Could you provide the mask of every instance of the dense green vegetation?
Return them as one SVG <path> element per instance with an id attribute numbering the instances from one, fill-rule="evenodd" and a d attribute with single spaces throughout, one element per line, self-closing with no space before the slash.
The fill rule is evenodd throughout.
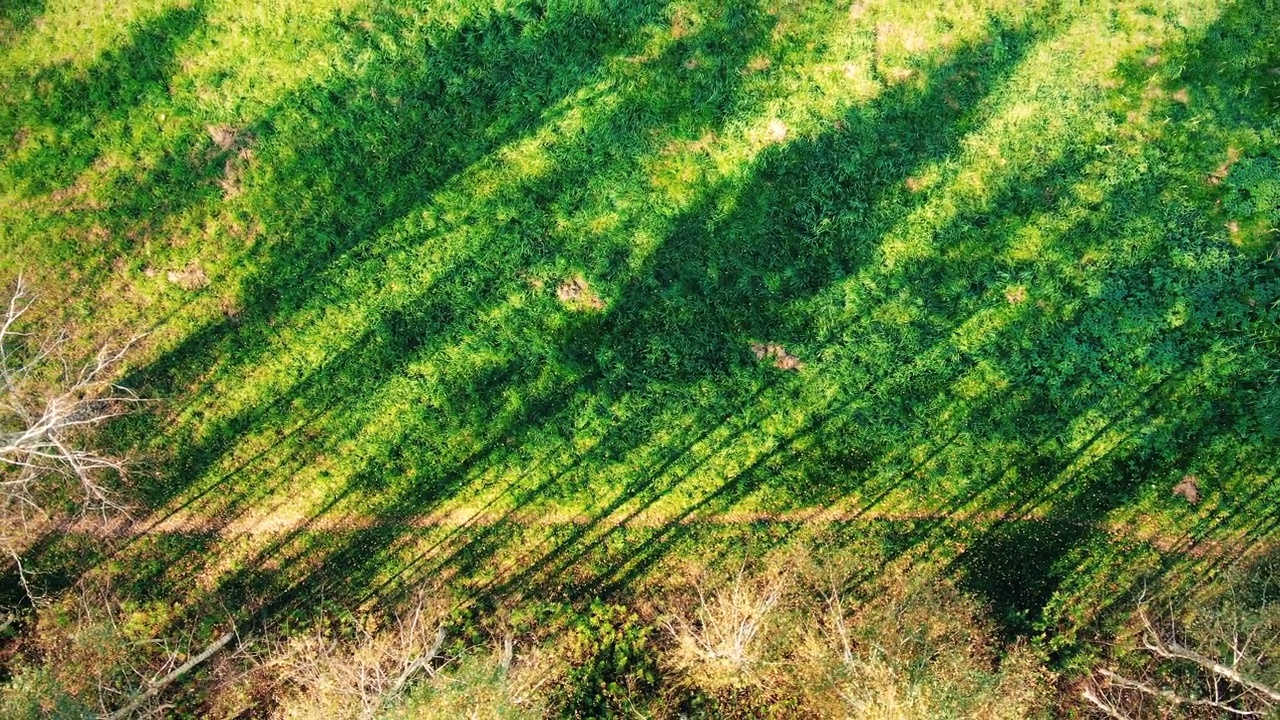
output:
<path id="1" fill-rule="evenodd" d="M 152 632 L 208 637 L 225 625 L 307 627 L 336 608 L 376 608 L 437 582 L 474 618 L 518 602 L 561 603 L 566 642 L 601 643 L 657 675 L 638 648 L 661 641 L 654 615 L 622 608 L 749 565 L 768 568 L 799 551 L 846 570 L 837 583 L 856 598 L 889 566 L 946 576 L 994 618 L 993 633 L 1071 679 L 1098 656 L 1095 639 L 1143 592 L 1183 598 L 1211 590 L 1218 572 L 1271 550 L 1280 520 L 1276 446 L 1280 421 L 1280 6 L 1269 0 L 1043 0 L 776 2 L 245 0 L 20 0 L 0 7 L 0 279 L 24 276 L 43 291 L 41 313 L 84 345 L 147 331 L 121 383 L 157 400 L 98 439 L 139 466 L 125 491 L 139 520 L 130 530 L 52 529 L 30 540 L 27 559 L 50 594 L 104 579 Z M 587 718 L 653 686 L 585 651 L 553 700 Z"/>

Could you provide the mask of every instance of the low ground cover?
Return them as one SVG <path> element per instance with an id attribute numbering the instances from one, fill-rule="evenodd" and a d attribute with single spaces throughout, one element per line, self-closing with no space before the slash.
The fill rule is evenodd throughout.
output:
<path id="1" fill-rule="evenodd" d="M 40 288 L 45 321 L 69 328 L 84 347 L 145 332 L 120 382 L 155 403 L 106 431 L 103 446 L 134 459 L 132 524 L 51 526 L 28 543 L 52 594 L 107 573 L 132 603 L 180 603 L 193 618 L 222 602 L 239 623 L 311 622 L 320 607 L 392 603 L 443 577 L 460 604 L 531 598 L 631 603 L 712 568 L 785 555 L 783 548 L 842 548 L 872 568 L 902 563 L 947 576 L 988 612 L 1001 639 L 1035 643 L 1048 667 L 1074 673 L 1095 657 L 1090 638 L 1144 593 L 1199 593 L 1221 572 L 1269 552 L 1276 537 L 1280 274 L 1280 29 L 1267 2 L 742 2 L 375 2 L 363 0 L 135 0 L 110 8 L 81 0 L 32 0 L 0 8 L 0 273 Z"/>

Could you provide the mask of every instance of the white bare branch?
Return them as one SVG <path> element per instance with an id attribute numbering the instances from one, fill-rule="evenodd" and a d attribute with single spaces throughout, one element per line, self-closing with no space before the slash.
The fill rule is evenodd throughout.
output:
<path id="1" fill-rule="evenodd" d="M 85 509 L 123 511 L 124 507 L 107 484 L 110 477 L 126 475 L 127 461 L 91 450 L 85 445 L 85 432 L 128 411 L 143 399 L 111 381 L 121 361 L 141 336 L 100 347 L 91 359 L 81 364 L 71 362 L 70 337 L 63 331 L 42 336 L 24 330 L 25 317 L 36 299 L 23 278 L 19 277 L 0 318 L 0 507 L 41 511 L 47 492 L 60 484 L 80 491 Z"/>
<path id="2" fill-rule="evenodd" d="M 1179 659 L 1191 662 L 1213 674 L 1250 690 L 1265 698 L 1272 703 L 1280 702 L 1280 691 L 1251 677 L 1246 676 L 1235 669 L 1182 645 L 1175 640 L 1162 637 L 1153 624 L 1145 608 L 1139 608 L 1139 615 L 1146 631 L 1143 642 L 1145 648 L 1157 656 L 1168 659 Z"/>
<path id="3" fill-rule="evenodd" d="M 1110 684 L 1116 687 L 1137 691 L 1163 700 L 1171 704 L 1206 707 L 1217 709 L 1232 714 L 1246 717 L 1263 715 L 1257 711 L 1239 709 L 1219 700 L 1188 698 L 1168 689 L 1158 687 L 1150 683 L 1128 678 L 1106 668 L 1098 669 L 1098 674 L 1107 679 Z"/>

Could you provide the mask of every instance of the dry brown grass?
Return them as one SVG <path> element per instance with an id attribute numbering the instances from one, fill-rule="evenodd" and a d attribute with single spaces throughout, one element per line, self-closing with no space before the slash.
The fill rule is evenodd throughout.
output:
<path id="1" fill-rule="evenodd" d="M 773 635 L 774 612 L 783 598 L 787 581 L 780 576 L 748 577 L 743 569 L 725 586 L 710 592 L 699 584 L 694 607 L 673 611 L 665 624 L 675 645 L 667 662 L 675 671 L 690 678 L 695 685 L 713 691 L 725 688 L 762 684 L 762 670 L 767 660 L 767 638 Z"/>
<path id="2" fill-rule="evenodd" d="M 405 610 L 395 614 L 385 628 L 361 626 L 353 629 L 354 637 L 346 637 L 323 628 L 276 644 L 269 652 L 259 672 L 272 678 L 281 691 L 280 702 L 274 717 L 283 719 L 344 718 L 367 720 L 376 717 L 386 707 L 401 699 L 420 676 L 433 677 L 442 659 L 441 652 L 445 639 L 443 621 L 448 609 L 445 604 L 423 594 Z"/>

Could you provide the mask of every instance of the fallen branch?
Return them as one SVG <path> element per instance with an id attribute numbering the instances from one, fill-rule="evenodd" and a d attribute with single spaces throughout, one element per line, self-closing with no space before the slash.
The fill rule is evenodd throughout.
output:
<path id="1" fill-rule="evenodd" d="M 1107 679 L 1111 684 L 1126 689 L 1130 689 L 1163 699 L 1174 705 L 1187 705 L 1213 708 L 1241 716 L 1260 716 L 1261 712 L 1237 709 L 1223 702 L 1215 700 L 1190 698 L 1182 696 L 1170 690 L 1159 688 L 1153 685 L 1124 677 L 1104 667 L 1097 672 Z"/>
<path id="2" fill-rule="evenodd" d="M 1082 697 L 1090 702 L 1097 707 L 1114 720 L 1132 720 L 1131 718 L 1120 711 L 1104 700 L 1095 692 L 1093 686 L 1088 686 L 1082 692 Z"/>
<path id="3" fill-rule="evenodd" d="M 1168 659 L 1182 659 L 1193 663 L 1213 674 L 1256 692 L 1274 703 L 1280 703 L 1280 691 L 1252 678 L 1247 677 L 1236 670 L 1182 645 L 1173 640 L 1164 640 L 1155 628 L 1144 608 L 1139 608 L 1139 615 L 1147 631 L 1144 637 L 1143 643 L 1145 648 L 1160 657 Z"/>
<path id="4" fill-rule="evenodd" d="M 133 714 L 175 682 L 219 652 L 235 639 L 237 634 L 233 631 L 229 631 L 215 640 L 197 655 L 191 658 L 185 663 L 163 677 L 147 683 L 146 689 L 136 696 L 130 703 L 110 714 L 105 716 L 104 720 L 123 720 Z"/>

